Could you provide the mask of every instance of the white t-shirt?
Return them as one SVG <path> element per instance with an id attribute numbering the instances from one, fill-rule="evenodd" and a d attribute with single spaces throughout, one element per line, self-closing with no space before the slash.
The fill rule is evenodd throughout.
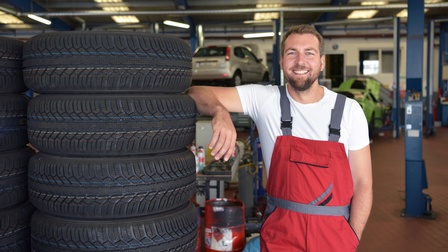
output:
<path id="1" fill-rule="evenodd" d="M 277 136 L 283 135 L 280 127 L 281 121 L 280 97 L 279 86 L 251 84 L 237 87 L 244 113 L 252 118 L 257 126 L 263 157 L 268 175 L 273 149 Z M 301 104 L 293 100 L 287 92 L 291 105 L 292 127 L 292 135 L 298 137 L 307 139 L 328 141 L 329 137 L 329 126 L 331 118 L 331 111 L 334 107 L 337 94 L 323 86 L 324 90 L 324 95 L 322 99 L 315 103 L 309 104 Z M 345 104 L 344 111 L 341 123 L 341 134 L 339 142 L 344 144 L 347 156 L 349 150 L 357 150 L 369 145 L 368 125 L 366 118 L 359 103 L 352 99 L 347 98 Z"/>

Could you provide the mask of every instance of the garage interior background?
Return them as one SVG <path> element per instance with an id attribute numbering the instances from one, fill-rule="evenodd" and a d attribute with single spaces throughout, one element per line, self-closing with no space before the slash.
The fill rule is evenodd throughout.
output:
<path id="1" fill-rule="evenodd" d="M 197 46 L 229 43 L 250 45 L 253 50 L 271 69 L 275 69 L 275 40 L 272 33 L 278 29 L 282 30 L 294 24 L 305 23 L 314 24 L 322 32 L 326 43 L 327 67 L 321 78 L 331 82 L 334 87 L 350 76 L 369 74 L 393 89 L 394 79 L 394 18 L 399 16 L 400 36 L 399 48 L 401 52 L 399 62 L 399 81 L 401 90 L 406 90 L 406 56 L 407 46 L 406 35 L 408 23 L 406 13 L 408 1 L 387 1 L 377 2 L 338 0 L 276 1 L 248 1 L 228 0 L 202 1 L 198 0 L 148 1 L 113 0 L 109 1 L 92 0 L 72 1 L 48 0 L 35 1 L 27 0 L 0 1 L 0 35 L 27 40 L 35 35 L 55 31 L 83 30 L 130 31 L 141 31 L 171 35 L 188 41 L 193 52 Z M 434 48 L 432 63 L 432 76 L 435 93 L 441 87 L 445 88 L 448 79 L 446 29 L 448 1 L 425 1 L 425 32 L 423 61 L 427 62 L 428 57 L 427 48 Z M 434 40 L 429 44 L 427 38 L 429 34 L 428 27 L 430 21 L 435 21 Z M 188 25 L 188 28 L 174 27 L 165 23 L 169 20 Z M 244 38 L 245 34 L 263 33 L 266 37 Z M 50 20 L 52 24 L 45 24 L 34 20 L 35 16 Z M 364 11 L 359 18 L 352 19 L 348 17 L 355 11 Z M 373 68 L 363 68 L 364 61 L 373 61 Z M 424 88 L 428 78 L 426 68 L 422 77 Z"/>
<path id="2" fill-rule="evenodd" d="M 327 67 L 321 78 L 330 80 L 335 87 L 347 77 L 369 73 L 360 67 L 365 60 L 375 60 L 378 67 L 373 73 L 375 78 L 383 83 L 392 87 L 393 83 L 393 65 L 392 54 L 393 48 L 394 17 L 400 17 L 401 36 L 406 37 L 407 13 L 407 1 L 392 0 L 386 1 L 336 0 L 290 0 L 272 1 L 250 0 L 217 0 L 213 1 L 195 0 L 174 0 L 170 1 L 160 0 L 147 1 L 131 0 L 84 0 L 74 1 L 52 0 L 7 0 L 0 2 L 0 35 L 16 37 L 25 40 L 34 35 L 45 32 L 71 30 L 121 30 L 144 31 L 172 35 L 187 40 L 194 50 L 197 46 L 228 43 L 250 45 L 258 57 L 262 58 L 272 72 L 276 67 L 275 61 L 273 32 L 277 26 L 284 29 L 294 24 L 305 23 L 314 24 L 322 33 L 326 41 Z M 439 28 L 447 16 L 448 2 L 439 0 L 425 0 L 425 22 L 436 20 L 434 47 L 434 91 L 439 85 L 439 55 Z M 400 63 L 400 74 L 404 76 L 406 63 L 406 54 L 401 52 Z M 52 24 L 45 24 L 30 18 L 30 14 L 50 20 Z M 174 27 L 166 24 L 166 20 L 185 24 L 188 28 Z M 406 52 L 406 39 L 401 39 L 399 48 L 402 52 Z M 243 38 L 244 34 L 256 34 L 266 37 Z M 400 89 L 405 89 L 405 77 L 400 77 Z M 426 76 L 422 85 L 426 84 Z"/>

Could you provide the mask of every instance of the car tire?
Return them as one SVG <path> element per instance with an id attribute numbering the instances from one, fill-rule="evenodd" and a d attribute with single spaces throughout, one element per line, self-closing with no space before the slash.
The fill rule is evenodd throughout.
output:
<path id="1" fill-rule="evenodd" d="M 22 70 L 22 58 L 23 48 L 24 42 L 16 39 L 4 37 L 0 37 L 0 94 L 18 94 L 24 92 L 26 89 L 23 79 Z"/>
<path id="2" fill-rule="evenodd" d="M 188 201 L 196 193 L 196 175 L 195 158 L 191 151 L 186 149 L 182 151 L 158 155 L 103 158 L 96 158 L 56 156 L 38 153 L 31 158 L 29 166 L 29 190 L 31 202 L 39 209 L 49 214 L 72 218 L 97 219 L 105 219 L 134 217 L 154 214 L 176 208 Z"/>
<path id="3" fill-rule="evenodd" d="M 240 72 L 238 71 L 236 72 L 235 72 L 229 84 L 229 85 L 234 87 L 236 86 L 240 86 L 242 83 L 242 77 Z"/>
<path id="4" fill-rule="evenodd" d="M 24 95 L 18 94 L 1 94 L 0 97 L 0 151 L 12 150 L 18 148 L 23 147 L 28 143 L 26 123 L 27 107 L 29 100 Z"/>
<path id="5" fill-rule="evenodd" d="M 372 139 L 375 134 L 375 113 L 372 113 L 371 119 L 368 126 L 369 130 L 369 138 Z"/>
<path id="6" fill-rule="evenodd" d="M 185 42 L 177 38 L 159 34 L 127 32 L 89 31 L 76 31 L 74 32 L 58 32 L 46 33 L 34 36 L 25 43 L 23 50 L 23 76 L 28 87 L 39 93 L 124 93 L 161 92 L 172 93 L 185 91 L 190 85 L 192 73 L 191 59 L 192 55 L 191 47 Z"/>
<path id="7" fill-rule="evenodd" d="M 25 202 L 6 209 L 0 210 L 0 251 L 17 252 L 21 252 L 30 251 L 30 221 L 33 213 L 35 209 L 33 205 L 29 202 Z"/>
<path id="8" fill-rule="evenodd" d="M 118 95 L 95 94 L 85 95 L 65 95 L 43 94 L 31 99 L 28 111 L 28 134 L 30 143 L 39 150 L 49 154 L 68 156 L 123 156 L 160 153 L 184 148 L 193 141 L 195 133 L 196 111 L 194 101 L 188 96 L 183 94 L 161 95 L 157 94 L 139 95 L 128 95 L 124 94 Z"/>
<path id="9" fill-rule="evenodd" d="M 27 184 L 28 180 L 27 178 L 28 162 L 33 153 L 32 148 L 25 147 L 13 150 L 0 152 L 0 209 L 7 208 L 19 204 L 28 200 L 28 189 Z"/>
<path id="10" fill-rule="evenodd" d="M 270 74 L 266 73 L 263 75 L 262 82 L 267 83 L 265 82 L 269 82 L 270 78 L 269 79 L 269 75 Z"/>
<path id="11" fill-rule="evenodd" d="M 31 241 L 33 252 L 57 252 L 80 251 L 117 251 L 136 252 L 159 251 L 195 251 L 198 232 L 197 210 L 190 201 L 185 205 L 173 210 L 154 215 L 141 217 L 112 219 L 106 220 L 90 220 L 70 218 L 62 218 L 50 215 L 38 210 L 35 213 L 32 217 L 31 222 L 32 229 L 31 234 Z"/>

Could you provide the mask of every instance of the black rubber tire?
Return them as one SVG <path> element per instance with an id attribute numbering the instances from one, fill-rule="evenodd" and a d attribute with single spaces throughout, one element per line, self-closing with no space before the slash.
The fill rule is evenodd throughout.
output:
<path id="1" fill-rule="evenodd" d="M 30 100 L 23 95 L 17 94 L 0 94 L 0 151 L 4 151 L 19 148 L 25 146 L 28 142 L 26 125 L 27 123 L 26 117 L 27 113 L 27 106 L 29 101 Z"/>
<path id="2" fill-rule="evenodd" d="M 269 82 L 270 78 L 269 79 L 269 75 L 270 74 L 266 73 L 263 75 L 262 82 L 264 83 Z"/>
<path id="3" fill-rule="evenodd" d="M 191 85 L 192 67 L 192 51 L 189 44 L 178 38 L 159 34 L 132 32 L 86 31 L 74 31 L 70 32 L 57 32 L 41 34 L 33 37 L 26 42 L 23 51 L 23 73 L 25 82 L 28 87 L 39 93 L 134 93 L 157 92 L 172 93 L 185 91 Z"/>
<path id="4" fill-rule="evenodd" d="M 30 251 L 30 242 L 31 238 L 30 233 L 30 223 L 31 217 L 35 209 L 33 205 L 29 201 L 24 203 L 7 209 L 0 210 L 0 251 L 9 252 L 26 252 Z"/>
<path id="5" fill-rule="evenodd" d="M 195 135 L 196 109 L 194 102 L 188 95 L 183 94 L 161 95 L 154 94 L 144 95 L 103 95 L 93 94 L 91 95 L 40 95 L 34 98 L 30 102 L 28 114 L 28 136 L 31 144 L 39 150 L 51 154 L 65 156 L 121 156 L 159 153 L 183 149 L 193 141 Z"/>
<path id="6" fill-rule="evenodd" d="M 179 207 L 193 197 L 196 192 L 196 175 L 195 158 L 191 151 L 186 149 L 182 151 L 152 156 L 137 156 L 113 158 L 73 158 L 47 155 L 42 153 L 34 154 L 29 163 L 29 190 L 31 202 L 39 209 L 47 213 L 55 215 L 74 218 L 95 219 L 120 218 L 142 216 L 161 212 Z"/>
<path id="7" fill-rule="evenodd" d="M 369 123 L 368 127 L 369 131 L 369 138 L 372 139 L 375 135 L 376 130 L 375 123 L 375 113 L 372 113 L 371 120 Z"/>
<path id="8" fill-rule="evenodd" d="M 242 84 L 242 80 L 241 73 L 239 70 L 237 70 L 229 81 L 228 86 L 231 87 L 240 86 Z"/>
<path id="9" fill-rule="evenodd" d="M 0 210 L 6 208 L 19 204 L 28 200 L 27 174 L 28 162 L 33 154 L 33 149 L 26 147 L 14 150 L 0 152 Z"/>
<path id="10" fill-rule="evenodd" d="M 22 58 L 23 48 L 24 42 L 13 38 L 0 37 L 0 94 L 11 94 L 15 93 L 18 94 L 24 92 L 26 89 L 23 79 L 22 70 Z"/>
<path id="11" fill-rule="evenodd" d="M 189 203 L 176 209 L 155 215 L 135 218 L 126 218 L 106 220 L 81 220 L 66 218 L 61 218 L 49 215 L 37 210 L 33 216 L 31 222 L 32 233 L 31 237 L 32 251 L 36 252 L 93 251 L 113 251 L 142 252 L 155 251 L 160 252 L 164 251 L 191 252 L 195 252 L 198 230 L 197 210 L 192 203 Z"/>

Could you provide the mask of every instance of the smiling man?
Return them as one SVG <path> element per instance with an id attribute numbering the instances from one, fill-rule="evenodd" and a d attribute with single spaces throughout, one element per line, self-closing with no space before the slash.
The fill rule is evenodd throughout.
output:
<path id="1" fill-rule="evenodd" d="M 284 73 L 287 84 L 283 86 L 245 85 L 234 88 L 212 87 L 191 87 L 187 92 L 195 101 L 199 112 L 213 117 L 212 122 L 213 135 L 209 146 L 216 160 L 222 157 L 227 160 L 232 154 L 236 138 L 236 132 L 228 112 L 242 112 L 253 119 L 257 127 L 268 177 L 267 188 L 268 206 L 266 210 L 260 236 L 261 251 L 356 251 L 372 205 L 372 183 L 371 162 L 367 122 L 362 110 L 358 103 L 319 85 L 318 76 L 325 66 L 324 45 L 322 36 L 310 25 L 298 25 L 290 28 L 284 36 L 281 46 L 280 65 Z"/>

